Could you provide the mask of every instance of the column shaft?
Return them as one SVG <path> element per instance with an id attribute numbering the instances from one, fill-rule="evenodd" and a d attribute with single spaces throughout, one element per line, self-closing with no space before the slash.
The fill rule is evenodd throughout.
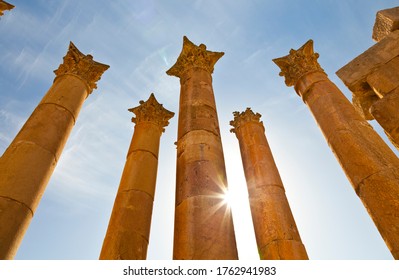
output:
<path id="1" fill-rule="evenodd" d="M 340 163 L 355 191 L 363 203 L 395 259 L 399 259 L 399 160 L 382 139 L 367 122 L 364 118 L 359 115 L 351 104 L 341 92 L 328 78 L 316 61 L 318 55 L 313 52 L 313 45 L 310 41 L 297 51 L 291 50 L 290 55 L 285 57 L 273 60 L 282 68 L 281 74 L 286 76 L 286 85 L 294 85 L 297 92 L 303 99 L 314 116 L 328 143 Z"/>
<path id="2" fill-rule="evenodd" d="M 51 87 L 0 159 L 0 259 L 12 259 L 15 255 L 25 233 L 43 194 L 47 184 L 58 161 L 64 146 L 73 127 L 83 103 L 91 89 L 83 79 L 75 75 L 64 73 L 57 77 Z"/>
<path id="3" fill-rule="evenodd" d="M 179 77 L 181 85 L 177 149 L 176 207 L 175 214 L 175 226 L 173 259 L 238 259 L 232 219 L 230 210 L 223 200 L 223 196 L 227 188 L 227 183 L 224 159 L 213 90 L 211 74 L 213 70 L 213 66 L 222 54 L 206 51 L 205 45 L 195 46 L 185 36 L 182 53 L 177 62 L 167 73 Z M 190 57 L 182 68 L 177 67 L 186 55 Z M 205 56 L 208 60 L 202 66 L 199 61 Z M 197 51 L 204 55 L 198 55 Z"/>
<path id="4" fill-rule="evenodd" d="M 131 120 L 136 123 L 126 162 L 115 201 L 107 231 L 100 256 L 100 259 L 109 259 L 142 260 L 146 259 L 147 251 L 149 240 L 157 173 L 159 148 L 161 135 L 170 118 L 175 114 L 168 111 L 161 106 L 152 94 L 147 102 L 140 101 L 140 106 L 129 110 L 137 115 Z"/>
<path id="5" fill-rule="evenodd" d="M 238 138 L 248 190 L 251 210 L 257 244 L 261 259 L 279 259 L 283 260 L 298 259 L 308 259 L 305 247 L 302 242 L 286 196 L 284 187 L 264 132 L 263 122 L 259 122 L 260 114 L 255 114 L 248 108 L 245 112 L 241 113 L 235 112 L 234 120 L 230 123 L 235 127 L 232 130 Z"/>

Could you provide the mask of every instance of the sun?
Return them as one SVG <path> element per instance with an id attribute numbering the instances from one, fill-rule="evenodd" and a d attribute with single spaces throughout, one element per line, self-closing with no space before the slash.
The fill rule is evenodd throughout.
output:
<path id="1" fill-rule="evenodd" d="M 234 205 L 236 205 L 237 201 L 237 193 L 234 188 L 232 189 L 228 189 L 224 192 L 223 197 L 223 203 L 228 205 L 230 208 Z"/>

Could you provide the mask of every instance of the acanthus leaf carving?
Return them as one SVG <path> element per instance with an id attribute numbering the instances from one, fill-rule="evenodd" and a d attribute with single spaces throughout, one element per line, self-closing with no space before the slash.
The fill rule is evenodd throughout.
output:
<path id="1" fill-rule="evenodd" d="M 54 71 L 57 78 L 63 75 L 69 74 L 77 76 L 86 82 L 89 88 L 89 93 L 91 93 L 93 89 L 97 88 L 96 82 L 100 79 L 102 75 L 110 66 L 94 61 L 92 55 L 85 55 L 79 51 L 75 45 L 71 41 L 69 47 L 67 54 L 64 56 L 62 65 L 61 63 L 58 69 Z"/>
<path id="2" fill-rule="evenodd" d="M 300 78 L 306 74 L 318 71 L 324 72 L 317 60 L 320 54 L 314 52 L 313 47 L 313 40 L 309 40 L 301 47 L 297 50 L 290 49 L 289 55 L 280 58 L 272 59 L 282 71 L 278 74 L 285 77 L 285 82 L 287 86 L 293 86 L 297 83 Z"/>
<path id="3" fill-rule="evenodd" d="M 175 76 L 180 78 L 188 69 L 195 67 L 201 68 L 212 74 L 216 63 L 224 54 L 223 52 L 214 52 L 206 50 L 206 45 L 202 44 L 197 46 L 193 43 L 184 35 L 183 42 L 183 48 L 175 64 L 166 72 L 168 75 Z"/>
<path id="4" fill-rule="evenodd" d="M 152 92 L 148 100 L 144 102 L 143 100 L 139 101 L 140 106 L 135 107 L 128 110 L 136 115 L 132 118 L 132 122 L 136 124 L 143 122 L 151 122 L 157 124 L 161 128 L 163 133 L 165 131 L 164 127 L 165 127 L 169 124 L 169 120 L 174 116 L 174 113 L 165 109 L 162 104 L 158 103 L 153 93 Z"/>
<path id="5" fill-rule="evenodd" d="M 230 132 L 235 133 L 238 128 L 242 125 L 247 123 L 250 122 L 258 123 L 263 126 L 263 122 L 261 120 L 260 122 L 261 114 L 257 113 L 254 113 L 248 106 L 245 111 L 241 113 L 237 111 L 233 112 L 234 118 L 231 122 L 230 120 L 230 125 L 234 127 L 230 130 Z"/>

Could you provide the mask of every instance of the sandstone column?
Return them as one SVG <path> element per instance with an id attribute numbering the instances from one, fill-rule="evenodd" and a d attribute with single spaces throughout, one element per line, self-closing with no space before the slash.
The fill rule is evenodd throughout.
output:
<path id="1" fill-rule="evenodd" d="M 374 222 L 392 254 L 395 258 L 399 259 L 399 160 L 393 152 L 367 122 L 363 117 L 359 115 L 351 104 L 336 86 L 328 78 L 324 71 L 317 62 L 318 54 L 313 52 L 313 41 L 310 40 L 298 50 L 291 50 L 288 56 L 272 60 L 281 68 L 280 76 L 285 76 L 285 82 L 287 86 L 294 86 L 296 91 L 307 105 L 314 116 L 330 147 L 336 156 L 357 194 L 363 203 Z"/>
<path id="2" fill-rule="evenodd" d="M 353 93 L 353 103 L 355 107 L 366 119 L 370 120 L 374 119 L 381 125 L 391 142 L 399 149 L 399 7 L 378 11 L 373 31 L 373 38 L 379 42 L 370 48 L 336 72 L 337 74 Z"/>
<path id="3" fill-rule="evenodd" d="M 224 159 L 214 95 L 212 85 L 212 76 L 214 65 L 224 53 L 207 51 L 204 44 L 196 46 L 184 36 L 182 52 L 174 65 L 167 71 L 168 75 L 179 77 L 181 86 L 178 128 L 177 158 L 176 198 L 175 221 L 174 248 L 173 259 L 238 259 L 232 219 L 229 207 L 223 203 L 223 196 L 227 189 L 227 183 Z"/>
<path id="4" fill-rule="evenodd" d="M 265 130 L 263 124 L 260 120 L 261 115 L 259 113 L 255 114 L 249 107 L 243 113 L 234 112 L 234 120 L 229 123 L 234 127 L 231 131 L 235 133 L 238 138 L 248 190 L 252 217 L 259 253 L 261 259 L 279 259 L 283 260 L 300 259 L 308 259 L 305 247 L 302 243 L 300 236 L 285 193 L 285 190 L 265 135 Z"/>
<path id="5" fill-rule="evenodd" d="M 55 72 L 56 77 L 51 87 L 0 159 L 0 259 L 12 259 L 16 252 L 38 205 L 42 195 L 61 154 L 63 148 L 72 129 L 84 101 L 96 86 L 96 82 L 100 79 L 102 73 L 110 67 L 94 61 L 92 56 L 82 54 L 71 42 L 63 62 Z"/>
<path id="6" fill-rule="evenodd" d="M 140 100 L 140 106 L 128 110 L 137 116 L 131 119 L 135 124 L 134 132 L 127 156 L 126 162 L 110 220 L 100 256 L 100 259 L 111 259 L 140 260 L 146 259 L 147 249 L 149 241 L 150 230 L 158 164 L 158 155 L 161 135 L 164 131 L 164 127 L 169 124 L 168 120 L 175 114 L 165 109 L 158 103 L 153 94 L 149 98 L 146 102 Z"/>
<path id="7" fill-rule="evenodd" d="M 0 0 L 0 16 L 4 15 L 4 11 L 13 9 L 15 6 L 8 3 L 2 0 Z"/>

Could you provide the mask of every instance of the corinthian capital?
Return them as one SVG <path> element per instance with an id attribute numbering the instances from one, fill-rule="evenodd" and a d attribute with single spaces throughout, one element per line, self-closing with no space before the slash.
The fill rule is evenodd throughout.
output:
<path id="1" fill-rule="evenodd" d="M 224 54 L 223 52 L 214 52 L 206 50 L 206 47 L 203 43 L 197 46 L 190 41 L 185 35 L 183 41 L 183 48 L 176 62 L 166 73 L 172 76 L 176 76 L 180 78 L 185 71 L 189 69 L 194 67 L 198 67 L 203 69 L 212 74 L 216 63 Z"/>
<path id="2" fill-rule="evenodd" d="M 13 9 L 15 6 L 8 3 L 4 1 L 0 0 L 0 15 L 1 17 L 4 13 L 4 11 Z"/>
<path id="3" fill-rule="evenodd" d="M 319 54 L 314 52 L 313 45 L 313 40 L 308 40 L 302 47 L 297 50 L 290 49 L 289 55 L 280 58 L 272 59 L 282 71 L 278 74 L 285 77 L 285 82 L 287 86 L 294 86 L 301 77 L 309 73 L 318 71 L 323 72 L 325 71 L 321 67 L 317 61 Z"/>
<path id="4" fill-rule="evenodd" d="M 246 108 L 246 110 L 245 111 L 241 113 L 237 111 L 233 112 L 234 118 L 234 120 L 230 121 L 230 125 L 234 127 L 229 131 L 235 133 L 236 133 L 236 129 L 237 129 L 242 125 L 247 124 L 245 123 L 252 122 L 257 123 L 263 126 L 263 122 L 261 121 L 260 120 L 261 114 L 257 113 L 255 114 L 250 108 Z"/>
<path id="5" fill-rule="evenodd" d="M 79 51 L 75 45 L 71 41 L 69 47 L 67 54 L 63 57 L 63 62 L 58 69 L 54 71 L 56 78 L 63 75 L 68 74 L 77 76 L 86 82 L 89 88 L 89 93 L 91 93 L 93 89 L 97 88 L 96 81 L 100 80 L 101 76 L 110 66 L 94 61 L 92 55 L 85 55 Z"/>
<path id="6" fill-rule="evenodd" d="M 128 110 L 136 115 L 132 118 L 132 122 L 136 124 L 143 122 L 151 122 L 156 124 L 161 128 L 163 132 L 165 131 L 164 127 L 165 127 L 169 124 L 169 120 L 174 116 L 174 113 L 165 109 L 162 104 L 158 103 L 153 93 L 152 92 L 148 100 L 144 102 L 142 99 L 139 106 L 130 109 Z"/>

